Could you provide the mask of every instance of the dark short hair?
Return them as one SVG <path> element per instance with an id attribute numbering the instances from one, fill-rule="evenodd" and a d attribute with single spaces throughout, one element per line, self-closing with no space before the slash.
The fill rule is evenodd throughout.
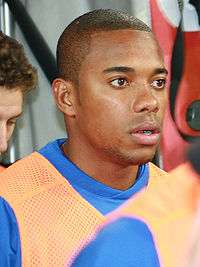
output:
<path id="1" fill-rule="evenodd" d="M 80 68 L 83 61 L 85 57 L 89 52 L 90 47 L 91 35 L 96 32 L 105 31 L 109 31 L 123 29 L 129 29 L 142 31 L 151 32 L 151 30 L 145 23 L 138 19 L 133 17 L 126 13 L 119 11 L 108 9 L 98 9 L 87 13 L 77 18 L 69 24 L 63 32 L 58 41 L 57 50 L 57 64 L 60 77 L 67 80 L 72 80 L 70 81 L 78 83 L 78 77 Z"/>
<path id="2" fill-rule="evenodd" d="M 37 72 L 35 68 L 30 64 L 24 52 L 23 46 L 14 39 L 6 35 L 0 31 L 0 85 L 8 89 L 13 89 L 18 88 L 24 92 L 26 92 L 36 87 L 37 83 Z"/>

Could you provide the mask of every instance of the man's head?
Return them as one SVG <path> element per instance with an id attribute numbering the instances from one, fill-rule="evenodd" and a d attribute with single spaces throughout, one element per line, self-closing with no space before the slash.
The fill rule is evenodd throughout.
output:
<path id="1" fill-rule="evenodd" d="M 127 29 L 138 30 L 149 32 L 152 30 L 145 24 L 141 21 L 125 13 L 113 10 L 107 10 L 99 9 L 85 14 L 75 19 L 64 31 L 60 37 L 58 42 L 57 51 L 57 61 L 59 76 L 66 80 L 70 80 L 78 84 L 79 78 L 79 73 L 82 63 L 89 52 L 90 52 L 92 35 L 99 32 L 106 31 L 106 32 L 110 31 Z"/>
<path id="2" fill-rule="evenodd" d="M 159 140 L 166 100 L 165 84 L 167 71 L 164 66 L 162 52 L 149 27 L 139 20 L 119 11 L 107 10 L 95 10 L 76 19 L 65 29 L 58 42 L 57 55 L 58 67 L 61 78 L 54 80 L 53 89 L 57 104 L 65 116 L 69 138 L 75 140 L 85 148 L 89 149 L 105 159 L 124 164 L 138 164 L 149 161 L 153 157 Z"/>
<path id="3" fill-rule="evenodd" d="M 13 132 L 16 120 L 20 115 L 22 113 L 23 95 L 28 91 L 35 87 L 37 83 L 37 74 L 35 69 L 31 65 L 28 61 L 24 53 L 23 47 L 15 40 L 11 38 L 0 32 L 0 155 L 5 152 L 7 148 L 8 142 Z"/>

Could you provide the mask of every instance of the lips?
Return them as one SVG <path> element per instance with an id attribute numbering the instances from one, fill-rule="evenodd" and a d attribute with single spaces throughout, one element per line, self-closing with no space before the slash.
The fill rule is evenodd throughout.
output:
<path id="1" fill-rule="evenodd" d="M 130 132 L 131 136 L 134 140 L 134 142 L 135 142 L 141 145 L 147 145 L 151 146 L 155 145 L 159 142 L 160 136 L 160 127 L 157 123 L 153 122 L 143 122 L 143 123 L 133 128 Z"/>

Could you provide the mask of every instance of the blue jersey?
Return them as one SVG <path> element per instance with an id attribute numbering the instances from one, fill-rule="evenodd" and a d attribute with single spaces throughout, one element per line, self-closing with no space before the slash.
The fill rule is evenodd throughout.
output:
<path id="1" fill-rule="evenodd" d="M 67 158 L 62 151 L 61 146 L 67 139 L 59 139 L 48 144 L 38 152 L 43 156 L 58 170 L 80 194 L 85 199 L 93 206 L 104 215 L 112 211 L 137 192 L 147 185 L 148 181 L 149 173 L 148 163 L 139 167 L 137 178 L 133 186 L 127 190 L 123 191 L 111 188 L 93 179 L 81 170 Z M 9 267 L 21 267 L 21 252 L 19 231 L 15 215 L 9 204 L 2 198 L 0 198 L 0 266 Z"/>
<path id="2" fill-rule="evenodd" d="M 71 267 L 111 267 L 158 267 L 160 266 L 158 257 L 154 243 L 152 235 L 146 224 L 140 220 L 127 217 L 123 217 L 105 226 L 97 235 L 79 254 L 74 261 Z"/>

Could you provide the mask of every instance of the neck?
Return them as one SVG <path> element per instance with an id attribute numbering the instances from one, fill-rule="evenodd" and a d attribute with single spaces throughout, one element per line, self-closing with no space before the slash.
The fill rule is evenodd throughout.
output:
<path id="1" fill-rule="evenodd" d="M 131 187 L 134 183 L 137 176 L 138 166 L 132 165 L 125 166 L 107 159 L 101 155 L 98 154 L 88 143 L 85 147 L 83 143 L 79 144 L 76 139 L 75 144 L 72 140 L 68 139 L 67 143 L 64 144 L 62 148 L 66 156 L 83 171 L 96 180 L 112 188 L 121 190 L 125 190 Z"/>

